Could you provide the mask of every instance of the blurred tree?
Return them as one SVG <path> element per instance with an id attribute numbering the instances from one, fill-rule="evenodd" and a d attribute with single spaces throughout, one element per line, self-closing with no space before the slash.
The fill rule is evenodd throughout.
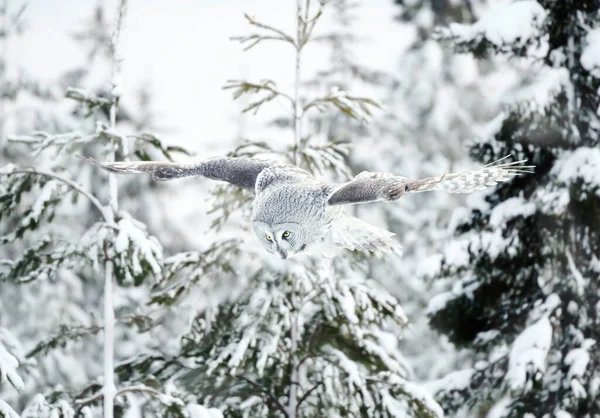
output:
<path id="1" fill-rule="evenodd" d="M 357 142 L 350 160 L 356 171 L 367 170 L 384 170 L 411 178 L 429 177 L 443 171 L 459 171 L 474 167 L 465 150 L 465 140 L 473 136 L 480 126 L 500 109 L 500 96 L 504 90 L 500 86 L 490 93 L 489 85 L 496 75 L 506 73 L 506 66 L 445 50 L 431 35 L 440 22 L 471 22 L 476 14 L 485 9 L 485 3 L 478 1 L 424 1 L 395 1 L 397 13 L 395 17 L 404 34 L 399 44 L 396 72 L 383 81 L 385 117 L 369 125 L 367 134 Z M 436 378 L 461 364 L 471 361 L 464 354 L 459 356 L 443 336 L 436 335 L 428 325 L 425 311 L 429 300 L 439 289 L 438 284 L 423 279 L 421 271 L 427 268 L 423 260 L 433 253 L 449 235 L 447 224 L 452 222 L 452 211 L 466 201 L 465 195 L 421 193 L 391 204 L 379 204 L 372 207 L 356 207 L 359 215 L 397 234 L 404 248 L 402 259 L 377 260 L 370 263 L 370 270 L 400 301 L 412 323 L 411 328 L 400 344 L 418 378 L 426 380 Z"/>
<path id="2" fill-rule="evenodd" d="M 599 2 L 593 1 L 523 1 L 498 3 L 472 25 L 451 24 L 437 34 L 460 51 L 473 53 L 477 57 L 504 54 L 531 71 L 529 87 L 513 92 L 514 104 L 505 108 L 481 133 L 481 138 L 470 146 L 473 159 L 486 163 L 509 153 L 516 159 L 527 159 L 536 166 L 536 174 L 522 177 L 485 193 L 483 200 L 471 202 L 471 209 L 455 213 L 454 239 L 442 256 L 431 261 L 430 274 L 441 276 L 451 283 L 452 291 L 440 294 L 430 301 L 431 324 L 457 345 L 473 350 L 477 361 L 473 368 L 456 372 L 437 382 L 436 389 L 447 413 L 458 414 L 470 409 L 473 416 L 506 417 L 594 417 L 600 414 L 598 351 L 594 345 L 600 336 L 598 332 L 600 228 L 600 178 L 599 117 L 600 59 Z M 497 25 L 510 20 L 512 25 Z"/>
<path id="3" fill-rule="evenodd" d="M 28 403 L 24 416 L 71 416 L 73 408 L 84 411 L 87 405 L 97 403 L 103 396 L 85 397 L 102 387 L 101 374 L 110 390 L 114 339 L 121 342 L 116 348 L 117 359 L 129 357 L 149 340 L 141 336 L 153 319 L 141 312 L 141 307 L 148 299 L 152 284 L 148 277 L 161 275 L 162 247 L 148 234 L 146 226 L 118 206 L 116 182 L 97 175 L 73 158 L 72 152 L 110 156 L 117 153 L 121 159 L 134 155 L 148 159 L 159 154 L 170 159 L 170 153 L 182 149 L 167 146 L 154 134 L 127 135 L 116 130 L 119 114 L 119 130 L 127 131 L 134 127 L 144 127 L 143 119 L 148 120 L 148 97 L 142 98 L 138 122 L 134 112 L 120 112 L 120 58 L 116 59 L 119 31 L 112 29 L 113 34 L 93 39 L 91 51 L 108 51 L 108 55 L 90 54 L 90 59 L 98 59 L 98 75 L 106 87 L 92 91 L 65 86 L 70 82 L 94 84 L 91 70 L 97 63 L 67 74 L 48 91 L 58 91 L 58 84 L 66 88 L 66 96 L 78 104 L 75 108 L 52 103 L 53 114 L 40 105 L 32 124 L 20 113 L 19 124 L 9 127 L 16 135 L 9 136 L 9 141 L 27 144 L 30 152 L 22 152 L 26 147 L 2 142 L 3 155 L 10 155 L 9 164 L 0 169 L 0 312 L 0 375 L 22 391 L 18 399 L 11 393 L 5 398 L 18 410 Z M 126 203 L 128 192 L 136 203 L 125 205 L 140 215 L 154 220 L 161 206 L 156 203 L 156 193 L 149 193 L 148 179 L 138 178 L 122 182 Z M 101 10 L 97 9 L 91 34 L 110 34 L 111 30 L 104 22 Z M 14 85 L 25 91 L 44 91 L 31 82 Z M 127 396 L 117 396 L 117 410 L 123 410 L 128 401 Z M 101 265 L 105 266 L 104 296 L 98 275 Z M 0 416 L 8 414 L 5 405 L 0 405 Z M 132 389 L 119 387 L 119 393 L 128 394 Z M 15 376 L 17 370 L 23 378 L 24 386 Z M 123 2 L 119 14 L 119 24 L 125 9 Z M 95 336 L 104 328 L 105 332 L 101 340 Z M 21 135 L 25 130 L 34 130 L 33 135 Z M 113 293 L 112 280 L 120 284 Z M 116 331 L 110 316 L 117 318 Z M 161 231 L 168 232 L 169 228 L 162 225 Z M 101 320 L 103 303 L 105 321 Z M 59 95 L 45 95 L 51 99 Z"/>

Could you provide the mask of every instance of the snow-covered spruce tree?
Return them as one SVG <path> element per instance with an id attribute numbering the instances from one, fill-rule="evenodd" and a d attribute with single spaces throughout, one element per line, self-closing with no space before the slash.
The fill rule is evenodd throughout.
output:
<path id="1" fill-rule="evenodd" d="M 283 261 L 266 254 L 257 246 L 249 229 L 250 196 L 229 186 L 217 186 L 214 198 L 216 239 L 203 250 L 166 259 L 167 273 L 153 299 L 156 304 L 171 306 L 180 313 L 188 313 L 188 322 L 180 320 L 171 332 L 181 332 L 180 345 L 172 344 L 168 352 L 144 354 L 122 364 L 117 370 L 122 379 L 146 377 L 155 384 L 170 387 L 183 398 L 224 409 L 225 415 L 233 417 L 294 417 L 349 416 L 382 417 L 399 416 L 430 417 L 441 416 L 441 409 L 419 386 L 406 379 L 408 369 L 397 346 L 398 336 L 390 331 L 407 322 L 397 301 L 381 288 L 365 269 L 365 265 L 344 253 L 329 259 L 320 254 Z M 296 163 L 316 174 L 348 176 L 348 169 L 344 162 L 348 145 L 319 136 L 313 137 L 304 132 L 305 114 L 332 106 L 357 119 L 368 117 L 377 102 L 337 89 L 322 97 L 305 98 L 302 88 L 302 57 L 326 5 L 324 1 L 298 1 L 295 13 L 296 26 L 293 35 L 246 15 L 247 20 L 258 32 L 237 39 L 249 47 L 272 40 L 288 44 L 295 53 L 295 83 L 288 94 L 271 80 L 229 82 L 226 86 L 237 97 L 253 94 L 245 110 L 257 111 L 269 101 L 279 101 L 288 106 L 292 116 L 290 142 L 245 142 L 230 155 L 263 156 Z M 206 290 L 223 285 L 229 296 L 219 304 L 204 295 Z"/>
<path id="2" fill-rule="evenodd" d="M 116 26 L 109 38 L 112 73 L 104 96 L 76 88 L 67 89 L 66 96 L 82 104 L 87 119 L 80 125 L 93 129 L 89 132 L 50 133 L 39 131 L 28 137 L 20 135 L 11 138 L 16 142 L 29 144 L 37 158 L 22 165 L 16 160 L 0 169 L 0 210 L 1 232 L 0 287 L 2 323 L 21 338 L 21 345 L 4 330 L 0 330 L 0 384 L 7 380 L 18 389 L 23 389 L 23 383 L 14 370 L 18 360 L 30 366 L 20 372 L 24 385 L 23 394 L 11 410 L 4 401 L 0 402 L 0 416 L 11 417 L 26 404 L 22 414 L 29 417 L 72 416 L 77 410 L 86 416 L 102 401 L 105 418 L 136 406 L 131 393 L 140 393 L 157 400 L 157 405 L 178 405 L 180 410 L 188 413 L 183 402 L 135 381 L 122 385 L 114 379 L 115 352 L 118 360 L 141 350 L 150 338 L 143 336 L 153 319 L 139 308 L 145 302 L 154 278 L 159 279 L 162 272 L 162 247 L 147 231 L 147 227 L 119 207 L 119 189 L 115 178 L 110 175 L 108 183 L 90 187 L 86 177 L 79 174 L 80 167 L 71 153 L 92 150 L 105 158 L 127 158 L 132 155 L 147 159 L 152 148 L 168 158 L 170 149 L 153 135 L 135 135 L 132 147 L 128 137 L 117 130 L 117 115 L 122 92 L 119 80 L 121 60 L 118 48 L 119 35 L 126 8 L 125 1 L 121 1 Z M 156 416 L 164 416 L 164 407 L 156 406 Z M 58 158 L 46 160 L 48 153 Z M 38 366 L 27 363 L 38 359 Z M 94 340 L 98 333 L 103 339 Z"/>
<path id="3" fill-rule="evenodd" d="M 599 114 L 600 62 L 600 4 L 596 1 L 541 1 L 526 0 L 500 3 L 472 25 L 450 25 L 438 34 L 461 51 L 481 56 L 503 54 L 530 68 L 532 85 L 516 94 L 517 103 L 508 107 L 490 123 L 481 138 L 471 146 L 471 157 L 485 163 L 509 154 L 536 164 L 536 174 L 517 178 L 486 193 L 481 202 L 471 201 L 471 209 L 455 213 L 455 238 L 437 261 L 437 272 L 453 289 L 434 297 L 429 306 L 432 326 L 449 337 L 456 345 L 472 349 L 477 360 L 473 368 L 455 372 L 438 382 L 438 396 L 447 412 L 494 417 L 595 417 L 600 415 L 599 318 L 600 296 L 598 285 L 600 278 L 600 122 Z"/>
<path id="4" fill-rule="evenodd" d="M 0 167 L 10 162 L 27 166 L 31 165 L 30 153 L 16 147 L 9 146 L 6 133 L 28 131 L 50 126 L 55 128 L 68 126 L 68 121 L 59 118 L 60 111 L 55 110 L 58 96 L 56 86 L 38 81 L 28 72 L 19 66 L 14 42 L 24 31 L 28 24 L 26 20 L 26 2 L 3 0 L 0 5 Z M 32 313 L 23 305 L 23 312 L 17 313 L 12 309 L 20 302 L 27 302 L 16 285 L 0 282 L 0 416 L 14 416 L 17 405 L 18 391 L 24 391 L 25 387 L 23 377 L 29 368 L 35 365 L 35 360 L 27 358 L 27 336 L 19 332 L 24 330 L 28 321 L 23 318 L 24 311 L 29 319 Z M 23 243 L 18 243 L 14 246 L 0 245 L 0 272 L 3 268 L 4 260 L 10 259 L 25 248 Z M 0 237 L 4 235 L 21 220 L 17 213 L 0 215 Z M 0 179 L 0 196 L 4 197 L 4 182 Z M 20 329 L 13 328 L 17 319 Z"/>

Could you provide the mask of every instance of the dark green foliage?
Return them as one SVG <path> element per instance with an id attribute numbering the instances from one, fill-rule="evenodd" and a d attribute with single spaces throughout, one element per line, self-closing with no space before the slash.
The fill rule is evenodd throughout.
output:
<path id="1" fill-rule="evenodd" d="M 598 109 L 600 81 L 583 68 L 580 59 L 590 29 L 598 20 L 600 5 L 597 1 L 539 1 L 548 14 L 540 26 L 540 36 L 508 45 L 497 45 L 482 38 L 476 41 L 453 36 L 443 29 L 444 37 L 460 49 L 480 56 L 506 53 L 516 56 L 528 56 L 529 46 L 538 42 L 549 42 L 545 63 L 564 70 L 568 76 L 550 101 L 541 106 L 533 102 L 520 103 L 506 111 L 494 136 L 477 141 L 470 148 L 471 157 L 485 164 L 508 153 L 537 165 L 535 173 L 498 186 L 485 196 L 485 206 L 472 209 L 457 225 L 454 232 L 462 259 L 448 253 L 440 260 L 439 275 L 453 279 L 453 291 L 443 295 L 431 306 L 431 324 L 456 344 L 476 351 L 482 361 L 473 373 L 468 387 L 440 391 L 439 396 L 447 412 L 452 413 L 466 405 L 484 411 L 505 395 L 511 397 L 502 416 L 513 417 L 555 415 L 559 411 L 568 412 L 574 417 L 592 417 L 600 414 L 600 403 L 596 394 L 600 377 L 597 372 L 600 362 L 597 349 L 590 347 L 600 338 L 598 317 L 600 269 L 598 263 L 600 252 L 600 181 L 591 174 L 600 168 Z M 552 323 L 551 346 L 531 355 L 533 359 L 542 359 L 542 363 L 518 366 L 512 362 L 537 346 L 523 345 L 523 336 L 545 317 Z M 514 385 L 514 372 L 529 366 L 524 382 Z M 577 369 L 574 361 L 583 361 L 584 365 Z M 543 335 L 537 341 L 542 347 Z"/>

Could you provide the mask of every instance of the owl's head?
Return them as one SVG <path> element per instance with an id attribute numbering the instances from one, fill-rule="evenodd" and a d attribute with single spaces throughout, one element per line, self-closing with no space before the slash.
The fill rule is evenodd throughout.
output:
<path id="1" fill-rule="evenodd" d="M 309 237 L 305 228 L 300 223 L 288 222 L 275 224 L 271 225 L 262 221 L 254 220 L 253 225 L 254 231 L 264 248 L 270 253 L 278 256 L 284 259 L 292 257 L 305 250 L 310 243 L 308 240 Z"/>

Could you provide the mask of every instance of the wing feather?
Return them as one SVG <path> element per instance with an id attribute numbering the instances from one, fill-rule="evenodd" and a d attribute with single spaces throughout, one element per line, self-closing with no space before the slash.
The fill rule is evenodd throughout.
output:
<path id="1" fill-rule="evenodd" d="M 413 180 L 387 173 L 377 173 L 363 172 L 356 176 L 353 180 L 334 189 L 328 201 L 328 205 L 339 205 L 397 200 L 405 193 L 411 193 L 429 191 L 441 191 L 449 193 L 467 193 L 495 185 L 500 182 L 507 181 L 518 175 L 532 173 L 535 167 L 531 165 L 523 165 L 527 160 L 500 163 L 511 155 L 509 155 L 488 165 L 472 170 L 459 173 L 449 173 L 439 176 Z"/>
<path id="2" fill-rule="evenodd" d="M 498 163 L 509 156 L 482 167 L 472 170 L 459 173 L 453 173 L 440 176 L 421 179 L 406 182 L 405 191 L 407 193 L 422 192 L 431 190 L 452 193 L 468 193 L 477 190 L 481 190 L 499 183 L 511 180 L 515 176 L 529 173 L 533 173 L 534 166 L 523 165 L 527 160 L 523 160 L 499 164 Z"/>
<path id="3" fill-rule="evenodd" d="M 402 246 L 392 238 L 395 234 L 369 224 L 355 217 L 349 215 L 343 211 L 332 224 L 330 231 L 331 231 L 333 241 L 336 246 L 348 249 L 352 251 L 377 252 L 393 253 L 401 254 Z"/>
<path id="4" fill-rule="evenodd" d="M 258 175 L 266 168 L 273 164 L 264 160 L 246 158 L 220 157 L 194 163 L 186 164 L 167 161 L 147 161 L 113 162 L 101 163 L 91 158 L 78 156 L 82 160 L 112 173 L 123 174 L 151 173 L 153 180 L 164 181 L 191 176 L 202 176 L 214 180 L 225 181 L 247 190 L 254 191 Z"/>

